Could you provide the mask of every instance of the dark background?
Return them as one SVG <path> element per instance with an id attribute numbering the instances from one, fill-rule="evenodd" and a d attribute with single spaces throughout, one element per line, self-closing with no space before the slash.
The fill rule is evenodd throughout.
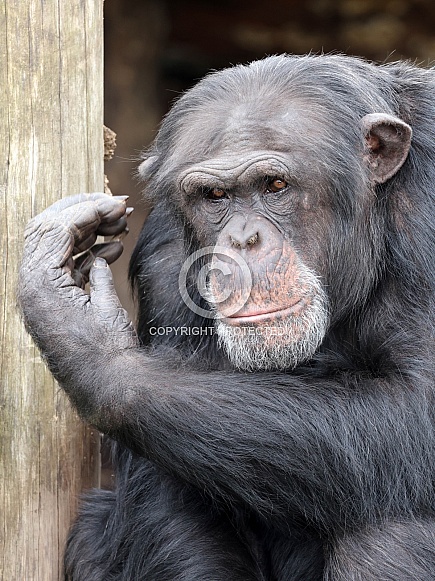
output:
<path id="1" fill-rule="evenodd" d="M 271 2 L 265 0 L 202 0 L 105 0 L 106 103 L 105 123 L 117 133 L 117 146 L 115 158 L 105 165 L 113 194 L 129 194 L 131 203 L 136 209 L 130 220 L 131 232 L 125 242 L 126 250 L 122 259 L 113 267 L 118 291 L 124 304 L 133 312 L 126 279 L 128 259 L 147 211 L 140 199 L 140 186 L 133 177 L 139 153 L 153 139 L 161 119 L 176 96 L 194 83 L 210 70 L 245 62 L 275 53 L 338 52 L 361 56 L 381 62 L 406 58 L 427 67 L 435 58 L 435 2 L 431 0 L 278 0 Z"/>

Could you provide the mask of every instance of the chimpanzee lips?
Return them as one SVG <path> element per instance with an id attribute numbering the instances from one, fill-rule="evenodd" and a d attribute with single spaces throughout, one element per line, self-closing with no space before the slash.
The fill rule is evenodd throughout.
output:
<path id="1" fill-rule="evenodd" d="M 276 319 L 284 319 L 290 316 L 298 315 L 307 305 L 308 301 L 308 297 L 300 297 L 291 306 L 285 307 L 280 307 L 270 310 L 249 308 L 244 312 L 239 311 L 233 315 L 223 318 L 224 321 L 232 325 L 245 325 L 249 323 L 259 323 Z"/>

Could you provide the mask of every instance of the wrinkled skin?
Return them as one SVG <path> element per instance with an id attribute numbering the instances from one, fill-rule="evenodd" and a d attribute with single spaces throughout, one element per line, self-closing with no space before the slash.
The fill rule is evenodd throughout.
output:
<path id="1" fill-rule="evenodd" d="M 77 309 L 77 316 L 81 310 L 84 317 L 89 317 L 89 322 L 82 322 L 89 325 L 92 317 L 101 318 L 101 324 L 121 334 L 134 335 L 133 329 L 127 319 L 126 313 L 114 302 L 114 291 L 110 284 L 106 290 L 106 296 L 98 295 L 98 291 L 105 288 L 98 285 L 99 269 L 107 270 L 107 264 L 117 259 L 122 252 L 122 244 L 118 241 L 100 244 L 95 244 L 98 235 L 120 235 L 126 230 L 126 206 L 124 197 L 111 197 L 104 194 L 81 194 L 58 202 L 32 220 L 28 225 L 25 232 L 26 242 L 21 273 L 21 293 L 35 297 L 35 307 L 41 300 L 40 315 L 44 316 L 44 308 L 51 307 L 43 301 L 55 291 L 58 305 L 61 310 L 56 314 L 66 319 L 69 309 Z M 92 271 L 91 284 L 91 296 L 83 290 L 93 264 L 96 268 Z M 65 316 L 61 315 L 65 308 Z M 74 261 L 76 255 L 80 256 Z"/>
<path id="2" fill-rule="evenodd" d="M 435 578 L 435 442 L 433 346 L 433 195 L 428 188 L 435 165 L 434 110 L 412 117 L 413 108 L 398 110 L 397 102 L 415 99 L 416 85 L 422 93 L 419 104 L 433 102 L 434 79 L 411 68 L 383 69 L 342 57 L 278 57 L 213 75 L 184 97 L 167 118 L 140 171 L 155 208 L 141 236 L 131 265 L 140 299 L 138 335 L 117 298 L 107 263 L 117 258 L 122 246 L 115 240 L 104 246 L 93 246 L 97 234 L 118 236 L 126 230 L 126 200 L 93 193 L 64 199 L 33 219 L 28 226 L 18 291 L 24 320 L 51 370 L 83 417 L 117 441 L 118 493 L 94 492 L 88 500 L 67 544 L 66 571 L 71 581 L 207 581 L 387 581 Z M 159 341 L 146 332 L 150 325 L 206 323 L 185 308 L 177 290 L 178 273 L 188 252 L 213 246 L 207 303 L 218 336 L 191 342 L 178 337 Z M 247 300 L 238 305 L 246 281 L 230 254 L 240 257 L 249 268 L 252 286 Z M 232 330 L 252 326 L 256 334 L 233 341 Z M 403 75 L 400 97 L 387 99 L 397 88 Z M 151 297 L 146 292 L 160 281 L 161 289 Z M 295 95 L 298 79 L 306 89 Z M 266 335 L 267 328 L 286 332 Z M 322 82 L 314 83 L 324 66 Z M 89 277 L 89 294 L 82 288 Z"/>

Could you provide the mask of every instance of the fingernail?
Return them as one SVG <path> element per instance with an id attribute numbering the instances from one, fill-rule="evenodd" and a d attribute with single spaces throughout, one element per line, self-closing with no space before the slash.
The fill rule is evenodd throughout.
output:
<path id="1" fill-rule="evenodd" d="M 134 209 L 133 207 L 127 207 L 126 210 L 125 215 L 126 213 L 126 217 L 128 217 L 133 213 Z"/>
<path id="2" fill-rule="evenodd" d="M 96 257 L 93 264 L 95 268 L 103 268 L 107 267 L 107 263 L 106 260 L 100 257 Z"/>
<path id="3" fill-rule="evenodd" d="M 115 235 L 112 239 L 114 241 L 120 241 L 124 239 L 128 234 L 129 232 L 129 228 L 127 227 L 125 227 L 123 231 L 119 235 Z"/>
<path id="4" fill-rule="evenodd" d="M 124 202 L 129 199 L 129 196 L 128 195 L 124 195 L 122 196 L 113 196 L 113 198 L 120 201 L 124 201 Z"/>

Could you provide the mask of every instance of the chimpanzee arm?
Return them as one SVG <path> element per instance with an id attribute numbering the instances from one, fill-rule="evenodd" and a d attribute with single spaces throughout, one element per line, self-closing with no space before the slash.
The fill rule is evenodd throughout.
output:
<path id="1" fill-rule="evenodd" d="M 226 497 L 239 498 L 271 519 L 287 518 L 289 513 L 307 516 L 327 528 L 377 516 L 371 509 L 392 515 L 400 507 L 403 516 L 412 504 L 422 506 L 431 499 L 434 463 L 431 447 L 434 443 L 431 405 L 423 393 L 416 393 L 405 381 L 345 380 L 308 380 L 285 374 L 198 373 L 168 368 L 167 361 L 158 361 L 135 349 L 114 358 L 97 386 L 86 383 L 90 407 L 92 400 L 97 423 L 116 438 L 183 478 Z M 98 407 L 98 393 L 103 390 L 110 403 L 108 385 L 114 396 L 110 416 Z M 123 399 L 115 397 L 123 392 Z"/>
<path id="2" fill-rule="evenodd" d="M 49 209 L 29 225 L 21 274 L 20 301 L 26 324 L 54 374 L 84 418 L 166 469 L 222 498 L 246 503 L 266 517 L 280 523 L 290 515 L 308 518 L 322 527 L 345 526 L 347 520 L 376 519 L 378 511 L 392 515 L 400 509 L 402 516 L 416 506 L 425 509 L 433 495 L 433 475 L 435 471 L 432 405 L 422 383 L 418 389 L 403 378 L 377 380 L 343 376 L 335 379 L 306 378 L 284 373 L 203 373 L 177 367 L 140 349 L 133 329 L 117 298 L 106 262 L 97 258 L 91 274 L 91 296 L 74 283 L 73 247 L 83 249 L 93 232 L 118 224 L 125 211 L 124 201 L 93 194 L 91 198 L 74 198 L 62 203 L 56 211 Z"/>

